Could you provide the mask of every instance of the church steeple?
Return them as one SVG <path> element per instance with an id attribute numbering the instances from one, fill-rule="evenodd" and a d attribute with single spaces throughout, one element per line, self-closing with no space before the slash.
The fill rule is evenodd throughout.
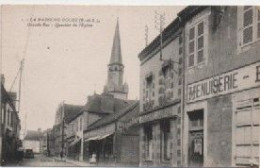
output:
<path id="1" fill-rule="evenodd" d="M 115 31 L 113 43 L 111 54 L 110 60 L 110 64 L 122 64 L 121 48 L 120 36 L 119 29 L 119 22 L 117 17 L 117 20 L 116 27 Z"/>
<path id="2" fill-rule="evenodd" d="M 106 86 L 104 88 L 104 93 L 113 95 L 116 98 L 123 99 L 127 99 L 128 91 L 128 86 L 125 82 L 125 84 L 123 84 L 123 78 L 124 66 L 122 62 L 121 47 L 120 37 L 119 26 L 119 22 L 117 18 L 117 21 L 115 31 L 112 48 L 111 54 L 110 61 L 108 65 L 108 77 Z"/>

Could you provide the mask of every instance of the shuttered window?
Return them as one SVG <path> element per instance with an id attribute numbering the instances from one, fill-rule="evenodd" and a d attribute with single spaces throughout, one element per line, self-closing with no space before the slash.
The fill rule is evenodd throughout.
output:
<path id="1" fill-rule="evenodd" d="M 235 117 L 235 162 L 237 166 L 243 166 L 250 165 L 253 160 L 255 160 L 255 162 L 259 162 L 259 136 L 260 128 L 259 130 L 260 116 L 260 98 L 254 98 L 256 99 L 251 99 L 240 101 L 238 103 L 236 108 Z"/>
<path id="2" fill-rule="evenodd" d="M 241 33 L 240 36 L 241 36 L 241 40 L 239 44 L 243 47 L 244 46 L 252 43 L 256 41 L 260 38 L 260 12 L 258 8 L 256 7 L 250 6 L 247 6 L 239 8 L 240 13 L 239 15 L 238 22 L 240 22 L 240 26 L 239 29 Z"/>

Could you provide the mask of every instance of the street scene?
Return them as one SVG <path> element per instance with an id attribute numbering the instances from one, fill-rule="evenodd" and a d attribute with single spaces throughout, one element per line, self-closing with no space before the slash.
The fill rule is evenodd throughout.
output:
<path id="1" fill-rule="evenodd" d="M 0 140 L 0 166 L 45 167 L 87 167 L 103 167 L 250 167 L 255 168 L 259 167 L 260 119 L 260 8 L 256 6 L 106 6 L 64 5 L 1 5 L 1 49 Z"/>

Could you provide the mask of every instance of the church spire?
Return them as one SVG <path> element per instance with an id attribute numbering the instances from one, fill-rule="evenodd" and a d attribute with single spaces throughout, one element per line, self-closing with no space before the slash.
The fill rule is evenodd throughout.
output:
<path id="1" fill-rule="evenodd" d="M 108 64 L 122 64 L 121 48 L 120 36 L 119 27 L 119 20 L 117 17 L 117 22 L 115 30 L 114 38 L 113 43 L 111 54 L 110 63 Z"/>
<path id="2" fill-rule="evenodd" d="M 124 66 L 122 62 L 121 48 L 120 39 L 119 27 L 119 23 L 118 18 L 117 20 L 114 37 L 113 42 L 113 44 L 111 54 L 110 61 L 108 65 L 108 74 L 107 83 L 104 88 L 104 93 L 112 95 L 116 98 L 123 99 L 127 100 L 128 90 L 128 86 L 125 82 L 123 85 L 123 80 Z"/>

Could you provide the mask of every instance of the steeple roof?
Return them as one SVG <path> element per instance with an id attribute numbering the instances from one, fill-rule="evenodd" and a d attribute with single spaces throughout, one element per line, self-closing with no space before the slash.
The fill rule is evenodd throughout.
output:
<path id="1" fill-rule="evenodd" d="M 122 64 L 121 48 L 120 38 L 119 27 L 119 22 L 117 18 L 117 21 L 114 37 L 112 49 L 110 61 L 110 64 Z"/>

